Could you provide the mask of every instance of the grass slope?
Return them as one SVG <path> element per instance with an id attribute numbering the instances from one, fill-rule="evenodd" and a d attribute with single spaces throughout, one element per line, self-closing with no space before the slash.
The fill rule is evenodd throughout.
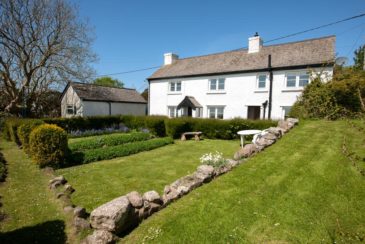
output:
<path id="1" fill-rule="evenodd" d="M 365 237 L 365 179 L 342 153 L 341 147 L 345 136 L 349 146 L 354 150 L 360 147 L 364 148 L 365 134 L 354 129 L 345 121 L 330 122 L 326 121 L 305 121 L 274 145 L 231 172 L 196 190 L 149 218 L 121 241 L 125 243 L 143 243 L 147 242 L 158 243 L 316 243 L 353 242 Z"/>
<path id="2" fill-rule="evenodd" d="M 20 150 L 14 143 L 5 141 L 1 139 L 1 149 L 7 162 L 8 172 L 6 181 L 0 185 L 0 190 L 1 200 L 3 204 L 2 210 L 8 217 L 0 223 L 0 243 L 65 243 L 67 238 L 65 232 L 65 221 L 64 216 L 51 193 L 47 188 L 48 178 L 37 166 L 28 159 L 24 152 Z"/>
<path id="3" fill-rule="evenodd" d="M 136 190 L 142 193 L 149 190 L 156 190 L 162 192 L 164 186 L 189 173 L 194 171 L 199 163 L 199 158 L 205 153 L 216 151 L 223 152 L 225 157 L 232 157 L 233 153 L 239 148 L 239 141 L 207 140 L 197 141 L 176 141 L 175 144 L 125 157 L 118 158 L 111 160 L 97 162 L 58 170 L 56 174 L 63 174 L 76 191 L 72 196 L 73 202 L 86 208 L 90 211 L 96 207 L 119 196 L 123 195 L 131 191 Z"/>

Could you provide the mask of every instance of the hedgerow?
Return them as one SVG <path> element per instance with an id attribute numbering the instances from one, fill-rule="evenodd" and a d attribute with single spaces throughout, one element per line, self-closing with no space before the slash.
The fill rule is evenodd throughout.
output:
<path id="1" fill-rule="evenodd" d="M 87 137 L 82 139 L 81 141 L 73 142 L 69 143 L 69 149 L 72 151 L 80 151 L 84 150 L 89 149 L 99 148 L 107 146 L 112 146 L 124 144 L 138 141 L 142 141 L 147 140 L 151 138 L 151 135 L 147 133 L 139 132 L 132 132 L 134 133 L 126 134 L 114 134 L 104 135 L 96 137 L 91 138 Z"/>
<path id="2" fill-rule="evenodd" d="M 22 123 L 17 129 L 17 134 L 20 142 L 23 148 L 26 153 L 29 153 L 29 136 L 33 129 L 42 124 L 44 124 L 45 123 L 41 120 L 30 120 L 25 123 Z"/>
<path id="3" fill-rule="evenodd" d="M 73 164 L 83 164 L 91 162 L 109 159 L 135 154 L 139 152 L 151 150 L 160 147 L 174 143 L 173 139 L 169 137 L 163 138 L 157 138 L 145 141 L 141 141 L 130 143 L 114 146 L 103 148 L 92 149 L 80 152 L 73 153 L 70 157 L 69 162 Z"/>
<path id="4" fill-rule="evenodd" d="M 0 180 L 1 182 L 5 180 L 6 176 L 6 162 L 4 157 L 2 153 L 0 151 Z"/>

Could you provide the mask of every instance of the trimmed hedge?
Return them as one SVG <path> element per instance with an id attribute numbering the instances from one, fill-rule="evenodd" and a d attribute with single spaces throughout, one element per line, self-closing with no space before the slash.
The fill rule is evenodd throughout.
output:
<path id="1" fill-rule="evenodd" d="M 7 169 L 6 168 L 6 162 L 4 157 L 2 153 L 0 151 L 0 180 L 1 182 L 5 181 Z"/>
<path id="2" fill-rule="evenodd" d="M 119 145 L 110 147 L 87 150 L 82 152 L 76 152 L 71 156 L 70 161 L 75 164 L 83 164 L 91 162 L 110 159 L 118 157 L 126 156 L 140 152 L 150 150 L 170 144 L 174 142 L 172 138 L 168 137 L 163 138 L 157 138 L 145 141 L 141 141 Z"/>
<path id="3" fill-rule="evenodd" d="M 17 134 L 17 130 L 19 126 L 28 121 L 28 119 L 25 119 L 11 118 L 5 120 L 4 125 L 3 132 L 5 139 L 10 140 L 20 145 L 20 141 L 18 136 Z"/>
<path id="4" fill-rule="evenodd" d="M 124 144 L 138 141 L 142 141 L 147 140 L 151 138 L 151 135 L 147 133 L 139 132 L 133 132 L 135 133 L 127 134 L 112 134 L 99 136 L 91 138 L 86 137 L 79 141 L 69 143 L 69 149 L 72 151 L 80 151 L 88 149 L 101 148 L 105 146 L 112 146 Z"/>
<path id="5" fill-rule="evenodd" d="M 121 122 L 130 129 L 138 129 L 136 130 L 144 129 L 148 129 L 150 133 L 151 133 L 156 136 L 161 137 L 165 137 L 166 135 L 165 124 L 165 120 L 168 119 L 166 116 L 132 116 L 124 115 L 126 116 L 121 116 Z"/>
<path id="6" fill-rule="evenodd" d="M 262 130 L 274 126 L 276 126 L 277 122 L 269 120 L 252 120 L 238 119 L 240 118 L 229 120 L 203 119 L 192 118 L 177 118 L 171 119 L 165 121 L 167 135 L 174 138 L 180 138 L 181 134 L 185 132 L 192 131 L 202 131 L 205 138 L 216 139 L 231 139 L 238 138 L 237 132 L 241 130 L 253 129 L 257 129 Z"/>
<path id="7" fill-rule="evenodd" d="M 68 148 L 68 142 L 67 133 L 61 128 L 55 125 L 45 124 L 37 127 L 31 132 L 29 140 L 30 148 L 30 154 L 33 160 L 41 167 L 50 166 L 56 168 L 61 167 L 64 162 Z"/>
<path id="8" fill-rule="evenodd" d="M 38 126 L 43 124 L 45 123 L 41 120 L 31 120 L 24 123 L 22 123 L 17 129 L 17 135 L 21 144 L 22 145 L 25 152 L 29 154 L 29 138 L 30 134 L 34 128 L 35 129 Z"/>

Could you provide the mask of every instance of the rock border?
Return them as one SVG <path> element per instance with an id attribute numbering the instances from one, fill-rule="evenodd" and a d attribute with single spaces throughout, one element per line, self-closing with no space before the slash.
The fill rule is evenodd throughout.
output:
<path id="1" fill-rule="evenodd" d="M 129 193 L 114 199 L 94 209 L 90 214 L 90 225 L 95 232 L 88 236 L 81 242 L 85 244 L 106 243 L 113 243 L 118 239 L 118 235 L 131 230 L 137 226 L 142 221 L 193 190 L 230 171 L 247 160 L 244 160 L 260 152 L 273 144 L 278 140 L 286 133 L 299 123 L 299 119 L 289 118 L 288 119 L 279 121 L 277 127 L 271 127 L 263 131 L 253 138 L 253 143 L 246 145 L 234 154 L 234 159 L 227 159 L 225 164 L 217 168 L 210 165 L 200 165 L 194 173 L 180 178 L 169 185 L 165 186 L 162 197 L 158 192 L 153 190 L 146 192 L 142 195 L 135 191 Z M 51 185 L 58 184 L 54 181 Z M 60 177 L 59 181 L 63 181 Z"/>

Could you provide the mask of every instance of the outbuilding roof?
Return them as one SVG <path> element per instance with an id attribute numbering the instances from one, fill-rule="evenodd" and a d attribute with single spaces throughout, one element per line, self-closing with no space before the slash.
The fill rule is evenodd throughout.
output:
<path id="1" fill-rule="evenodd" d="M 242 49 L 214 54 L 180 59 L 169 65 L 165 65 L 160 68 L 147 79 L 149 80 L 184 77 L 191 77 L 195 76 L 234 73 L 246 72 L 264 70 L 268 68 L 268 55 L 271 55 L 272 69 L 281 69 L 299 67 L 312 67 L 330 65 L 334 64 L 335 54 L 335 36 L 329 36 L 301 41 L 267 46 L 263 46 L 258 53 L 248 53 L 248 49 Z"/>
<path id="2" fill-rule="evenodd" d="M 133 103 L 147 103 L 145 99 L 134 89 L 124 88 L 120 88 L 110 87 L 92 84 L 88 83 L 70 82 L 66 87 L 61 97 L 61 100 L 67 89 L 71 86 L 79 97 L 84 100 L 93 101 L 118 102 Z"/>

